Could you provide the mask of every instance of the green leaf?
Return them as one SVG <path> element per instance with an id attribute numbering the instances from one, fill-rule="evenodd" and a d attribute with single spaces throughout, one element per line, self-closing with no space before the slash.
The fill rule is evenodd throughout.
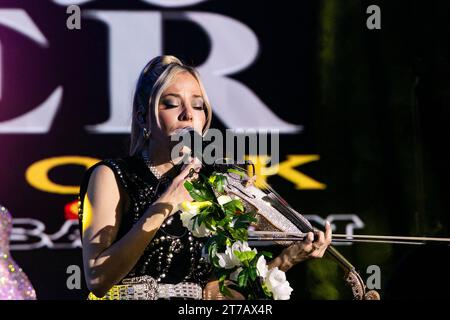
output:
<path id="1" fill-rule="evenodd" d="M 265 283 L 262 283 L 261 285 L 265 294 L 268 298 L 272 298 L 272 294 L 271 292 Z"/>
<path id="2" fill-rule="evenodd" d="M 273 254 L 270 252 L 264 251 L 259 252 L 266 257 L 271 258 L 273 257 Z"/>
<path id="3" fill-rule="evenodd" d="M 245 270 L 241 271 L 238 277 L 238 285 L 241 287 L 245 287 L 247 286 L 248 278 L 248 274 L 247 270 L 243 269 Z"/>
<path id="4" fill-rule="evenodd" d="M 191 197 L 196 201 L 202 201 L 211 200 L 204 197 L 200 190 L 194 188 L 194 187 L 191 182 L 187 181 L 185 181 L 184 184 L 184 186 L 188 191 Z"/>
<path id="5" fill-rule="evenodd" d="M 240 229 L 228 228 L 227 230 L 230 234 L 234 241 L 232 242 L 239 241 L 246 241 L 247 239 L 247 230 L 245 229 Z"/>
<path id="6" fill-rule="evenodd" d="M 222 175 L 218 175 L 220 176 L 217 176 L 216 188 L 219 193 L 223 193 L 224 191 L 224 186 L 226 183 L 226 177 Z"/>
<path id="7" fill-rule="evenodd" d="M 256 268 L 250 268 L 249 271 L 249 275 L 252 281 L 255 281 L 258 275 L 257 276 L 257 272 Z"/>
<path id="8" fill-rule="evenodd" d="M 223 206 L 225 210 L 226 213 L 235 215 L 237 211 L 244 212 L 244 208 L 243 205 L 240 200 L 236 199 L 234 200 L 233 200 L 224 204 Z"/>
<path id="9" fill-rule="evenodd" d="M 219 289 L 221 293 L 225 296 L 232 298 L 232 296 L 231 292 L 228 288 L 225 283 L 225 281 L 228 276 L 228 274 L 224 273 L 226 274 L 222 274 L 219 278 Z"/>
<path id="10" fill-rule="evenodd" d="M 254 218 L 252 214 L 245 214 L 237 216 L 235 223 L 235 228 L 243 228 L 248 229 L 252 222 L 256 222 L 257 221 L 256 218 Z"/>
<path id="11" fill-rule="evenodd" d="M 192 198 L 197 201 L 216 201 L 215 196 L 213 192 L 207 187 L 204 186 L 204 184 L 198 182 L 192 181 L 193 182 L 188 181 L 184 181 L 184 186 L 187 190 Z"/>
<path id="12" fill-rule="evenodd" d="M 213 265 L 214 266 L 220 268 L 218 261 L 219 260 L 217 256 L 218 248 L 218 244 L 214 236 L 210 241 L 207 242 L 208 255 Z"/>
<path id="13" fill-rule="evenodd" d="M 256 255 L 257 254 L 253 251 L 246 251 L 242 252 L 235 250 L 233 252 L 239 260 L 240 261 L 243 263 L 249 263 Z"/>

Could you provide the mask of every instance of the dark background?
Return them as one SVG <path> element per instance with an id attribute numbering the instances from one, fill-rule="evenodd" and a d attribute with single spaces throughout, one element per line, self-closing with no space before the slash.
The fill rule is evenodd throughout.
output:
<path id="1" fill-rule="evenodd" d="M 161 8 L 138 1 L 95 1 L 81 6 L 82 10 L 93 9 L 215 12 L 238 20 L 256 32 L 260 46 L 259 56 L 253 65 L 232 77 L 248 86 L 282 119 L 305 127 L 301 133 L 281 135 L 281 162 L 290 154 L 318 154 L 321 160 L 301 166 L 298 170 L 325 184 L 326 190 L 297 190 L 292 183 L 278 176 L 267 178 L 270 184 L 302 213 L 321 215 L 352 213 L 358 215 L 365 223 L 364 229 L 355 231 L 362 234 L 433 236 L 447 237 L 449 233 L 449 206 L 447 202 L 450 177 L 448 169 L 449 132 L 450 6 L 448 1 L 403 0 L 391 1 L 332 0 L 310 1 L 237 1 L 211 0 L 200 4 L 176 9 Z M 23 36 L 0 25 L 4 71 L 3 96 L 0 102 L 0 122 L 22 114 L 39 103 L 59 84 L 65 86 L 62 105 L 49 134 L 0 134 L 1 167 L 0 203 L 8 208 L 15 218 L 31 217 L 45 222 L 47 234 L 56 232 L 64 221 L 64 205 L 76 199 L 76 195 L 61 195 L 42 192 L 27 184 L 24 174 L 29 165 L 44 158 L 66 155 L 86 156 L 100 159 L 127 155 L 129 136 L 121 134 L 93 134 L 86 131 L 85 125 L 103 122 L 108 118 L 108 29 L 101 21 L 83 19 L 81 31 L 67 31 L 65 8 L 50 1 L 5 1 L 0 8 L 24 8 L 52 44 L 47 48 L 40 48 Z M 366 266 L 377 264 L 382 270 L 381 296 L 388 299 L 449 297 L 444 290 L 449 283 L 448 264 L 449 248 L 444 246 L 413 247 L 397 245 L 354 244 L 339 248 L 366 278 Z M 66 267 L 72 264 L 82 265 L 80 249 L 43 249 L 15 251 L 11 254 L 28 275 L 36 290 L 38 299 L 85 299 L 87 292 L 83 283 L 83 290 L 68 290 L 66 286 Z M 294 288 L 293 299 L 349 299 L 349 290 L 343 287 L 342 274 L 332 260 L 322 259 L 301 264 L 288 272 L 288 278 Z M 163 51 L 194 65 L 201 65 L 209 54 L 208 38 L 201 29 L 188 23 L 164 22 Z M 51 171 L 50 178 L 62 184 L 79 185 L 85 167 L 67 166 Z M 372 3 L 381 7 L 381 30 L 368 30 L 366 9 Z M 219 119 L 215 118 L 212 127 L 226 129 Z M 338 225 L 338 233 L 345 231 Z"/>

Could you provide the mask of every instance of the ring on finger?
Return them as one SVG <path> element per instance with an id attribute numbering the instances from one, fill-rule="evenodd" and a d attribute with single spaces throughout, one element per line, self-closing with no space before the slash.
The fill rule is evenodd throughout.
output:
<path id="1" fill-rule="evenodd" d="M 185 178 L 185 179 L 189 179 L 193 177 L 196 172 L 194 168 L 191 168 L 189 171 L 189 172 Z"/>

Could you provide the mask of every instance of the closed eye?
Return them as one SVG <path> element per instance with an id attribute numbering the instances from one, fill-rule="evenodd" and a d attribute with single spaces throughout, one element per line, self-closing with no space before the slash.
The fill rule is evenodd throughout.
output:
<path id="1" fill-rule="evenodd" d="M 172 99 L 166 99 L 168 100 L 163 100 L 162 103 L 165 107 L 169 109 L 178 107 L 180 104 L 179 102 L 175 101 Z"/>
<path id="2" fill-rule="evenodd" d="M 194 104 L 193 108 L 196 110 L 203 111 L 205 109 L 205 105 L 203 104 L 201 105 L 197 105 L 195 106 Z"/>

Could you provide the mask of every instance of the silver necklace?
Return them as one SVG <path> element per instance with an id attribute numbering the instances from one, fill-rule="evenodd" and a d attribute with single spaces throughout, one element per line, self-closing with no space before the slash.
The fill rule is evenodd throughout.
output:
<path id="1" fill-rule="evenodd" d="M 144 149 L 142 153 L 142 158 L 143 156 L 144 161 L 149 169 L 155 177 L 159 180 L 162 178 L 162 174 L 159 172 L 154 164 L 150 159 L 148 155 L 148 150 L 146 149 Z"/>

